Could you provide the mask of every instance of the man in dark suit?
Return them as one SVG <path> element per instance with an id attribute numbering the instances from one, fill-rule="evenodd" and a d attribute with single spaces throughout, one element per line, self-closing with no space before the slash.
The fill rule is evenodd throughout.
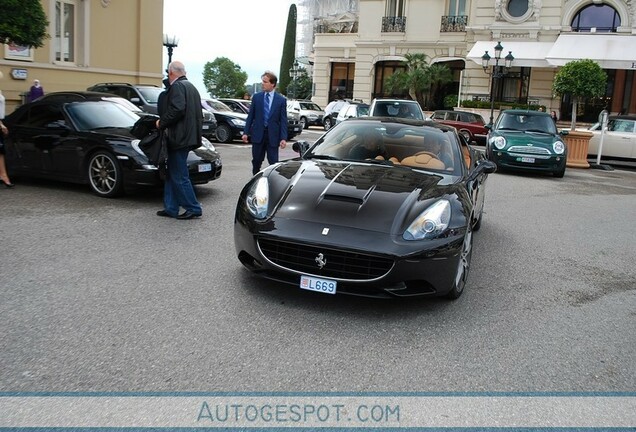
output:
<path id="1" fill-rule="evenodd" d="M 162 105 L 160 119 L 156 121 L 157 128 L 166 130 L 168 154 L 167 169 L 164 190 L 164 209 L 157 212 L 157 216 L 174 217 L 181 220 L 196 218 L 202 216 L 202 208 L 196 197 L 188 172 L 187 159 L 189 152 L 201 145 L 202 113 L 200 96 L 194 85 L 187 80 L 185 68 L 182 62 L 174 61 L 168 65 L 168 77 L 170 85 L 161 101 Z M 180 206 L 186 211 L 179 215 Z"/>
<path id="2" fill-rule="evenodd" d="M 283 149 L 286 147 L 287 133 L 287 99 L 275 91 L 277 76 L 272 71 L 266 71 L 261 77 L 263 91 L 253 96 L 242 139 L 244 143 L 252 142 L 252 168 L 253 174 L 259 173 L 266 154 L 269 165 L 279 161 L 279 147 Z"/>

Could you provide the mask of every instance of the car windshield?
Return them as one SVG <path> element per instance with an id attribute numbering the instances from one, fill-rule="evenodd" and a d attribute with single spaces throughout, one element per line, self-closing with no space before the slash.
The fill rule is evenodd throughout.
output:
<path id="1" fill-rule="evenodd" d="M 301 102 L 300 105 L 302 109 L 307 110 L 321 111 L 321 108 L 317 105 L 313 103 Z"/>
<path id="2" fill-rule="evenodd" d="M 221 102 L 217 100 L 206 99 L 201 101 L 203 102 L 202 103 L 206 109 L 207 109 L 218 112 L 233 112 L 228 106 Z"/>
<path id="3" fill-rule="evenodd" d="M 503 129 L 523 131 L 531 131 L 555 134 L 557 133 L 556 127 L 553 120 L 548 116 L 533 115 L 526 113 L 504 113 L 499 118 L 496 123 L 495 128 L 497 130 Z"/>
<path id="4" fill-rule="evenodd" d="M 129 110 L 137 113 L 139 112 L 143 112 L 140 108 L 132 103 L 126 99 L 119 97 L 112 97 L 106 96 L 101 98 L 103 99 L 103 100 L 119 104 L 125 108 L 129 109 Z"/>
<path id="5" fill-rule="evenodd" d="M 369 105 L 359 105 L 357 110 L 358 112 L 358 116 L 368 116 L 369 114 Z"/>
<path id="6" fill-rule="evenodd" d="M 139 91 L 145 100 L 150 104 L 156 104 L 158 100 L 159 96 L 163 91 L 163 89 L 158 87 L 138 87 Z"/>
<path id="7" fill-rule="evenodd" d="M 85 131 L 108 128 L 131 128 L 139 118 L 137 115 L 115 103 L 109 102 L 88 102 L 75 102 L 66 104 L 65 109 L 78 130 Z"/>
<path id="8" fill-rule="evenodd" d="M 453 172 L 460 166 L 459 147 L 456 136 L 450 131 L 445 131 L 431 126 L 415 125 L 382 121 L 368 121 L 351 119 L 345 122 L 340 123 L 320 138 L 309 152 L 305 153 L 303 157 L 311 159 L 318 159 L 341 160 L 440 171 Z"/>
<path id="9" fill-rule="evenodd" d="M 376 116 L 385 116 L 423 120 L 422 112 L 418 105 L 416 107 L 417 102 L 414 103 L 405 101 L 403 102 L 383 102 L 381 101 L 376 103 L 373 115 Z"/>

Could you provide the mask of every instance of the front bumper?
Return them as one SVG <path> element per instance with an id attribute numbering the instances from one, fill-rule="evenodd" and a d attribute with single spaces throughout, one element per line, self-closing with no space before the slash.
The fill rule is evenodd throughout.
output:
<path id="1" fill-rule="evenodd" d="M 527 153 L 523 154 L 509 152 L 505 150 L 498 150 L 493 148 L 490 152 L 490 159 L 496 163 L 499 167 L 508 169 L 555 173 L 564 170 L 567 158 L 565 154 L 561 155 L 548 155 Z"/>
<path id="2" fill-rule="evenodd" d="M 372 233 L 345 227 L 331 227 L 328 237 L 320 235 L 312 237 L 311 233 L 320 233 L 323 227 L 316 223 L 278 219 L 261 224 L 238 216 L 234 226 L 234 236 L 236 252 L 242 264 L 257 275 L 299 288 L 301 275 L 337 280 L 337 293 L 379 298 L 425 296 L 441 296 L 447 294 L 453 286 L 464 238 L 465 230 L 458 230 L 450 237 L 443 239 L 409 242 L 388 234 Z M 322 253 L 327 263 L 321 270 L 315 263 L 315 258 Z M 276 231 L 268 230 L 275 225 Z"/>

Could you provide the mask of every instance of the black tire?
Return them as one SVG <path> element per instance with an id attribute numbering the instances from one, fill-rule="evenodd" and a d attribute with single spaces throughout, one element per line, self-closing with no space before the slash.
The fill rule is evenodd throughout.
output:
<path id="1" fill-rule="evenodd" d="M 473 233 L 472 228 L 469 223 L 464 239 L 456 272 L 455 279 L 453 283 L 453 287 L 447 295 L 447 298 L 453 300 L 458 299 L 463 293 L 469 272 L 472 254 Z"/>
<path id="2" fill-rule="evenodd" d="M 92 191 L 99 196 L 109 198 L 121 195 L 123 191 L 123 179 L 122 170 L 115 156 L 107 151 L 98 151 L 91 155 L 88 161 L 87 168 L 88 181 Z"/>
<path id="3" fill-rule="evenodd" d="M 324 130 L 328 130 L 333 126 L 332 122 L 333 123 L 332 119 L 329 117 L 327 117 L 323 119 Z"/>
<path id="4" fill-rule="evenodd" d="M 230 127 L 226 124 L 222 124 L 217 126 L 217 128 L 215 132 L 216 140 L 221 143 L 227 143 L 232 141 L 233 137 L 232 131 Z"/>
<path id="5" fill-rule="evenodd" d="M 472 228 L 474 232 L 479 231 L 479 230 L 481 227 L 483 216 L 483 206 L 482 209 L 479 214 L 476 220 L 473 221 L 473 223 Z"/>
<path id="6" fill-rule="evenodd" d="M 555 171 L 553 174 L 555 178 L 563 178 L 565 173 L 565 165 L 563 168 L 558 171 Z"/>
<path id="7" fill-rule="evenodd" d="M 474 140 L 474 138 L 472 134 L 469 130 L 463 129 L 461 130 L 459 130 L 459 135 L 460 134 L 464 136 L 468 144 L 472 143 Z"/>
<path id="8" fill-rule="evenodd" d="M 301 129 L 307 129 L 309 126 L 305 117 L 301 117 L 299 122 L 300 122 Z"/>

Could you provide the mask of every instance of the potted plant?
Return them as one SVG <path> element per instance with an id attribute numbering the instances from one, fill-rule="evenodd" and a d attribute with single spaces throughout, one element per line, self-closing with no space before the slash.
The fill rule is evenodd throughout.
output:
<path id="1" fill-rule="evenodd" d="M 559 96 L 568 95 L 572 98 L 572 118 L 570 131 L 565 137 L 565 142 L 568 149 L 568 158 L 567 167 L 590 168 L 587 159 L 589 141 L 592 136 L 592 132 L 576 130 L 576 118 L 579 102 L 587 98 L 597 97 L 603 95 L 606 89 L 607 75 L 595 61 L 588 59 L 567 62 L 556 74 L 553 83 L 553 92 Z"/>

